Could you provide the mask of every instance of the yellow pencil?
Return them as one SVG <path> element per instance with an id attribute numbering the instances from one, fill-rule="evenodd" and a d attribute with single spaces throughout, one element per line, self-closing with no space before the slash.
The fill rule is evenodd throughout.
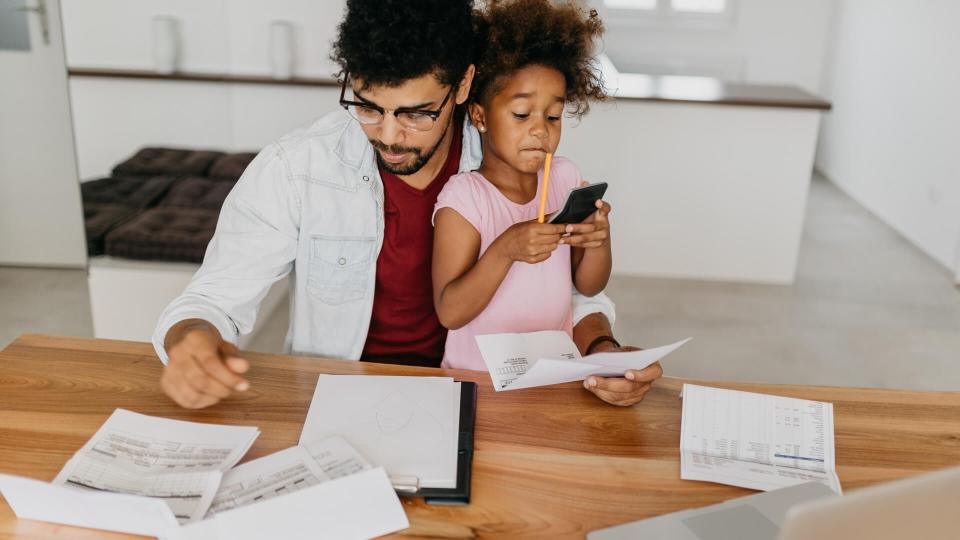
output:
<path id="1" fill-rule="evenodd" d="M 538 219 L 538 223 L 544 223 L 547 196 L 549 185 L 549 178 L 552 159 L 552 153 L 547 153 L 545 158 L 542 190 L 539 208 Z"/>

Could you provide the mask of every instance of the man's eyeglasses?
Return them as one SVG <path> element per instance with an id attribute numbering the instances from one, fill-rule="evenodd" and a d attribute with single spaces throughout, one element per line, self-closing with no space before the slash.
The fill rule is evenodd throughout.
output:
<path id="1" fill-rule="evenodd" d="M 429 110 L 402 108 L 392 110 L 386 109 L 372 103 L 346 100 L 345 95 L 348 77 L 344 76 L 339 103 L 352 116 L 360 123 L 366 125 L 377 125 L 382 123 L 386 114 L 391 113 L 404 128 L 414 131 L 428 131 L 433 128 L 443 109 L 453 94 L 452 88 L 436 110 Z"/>

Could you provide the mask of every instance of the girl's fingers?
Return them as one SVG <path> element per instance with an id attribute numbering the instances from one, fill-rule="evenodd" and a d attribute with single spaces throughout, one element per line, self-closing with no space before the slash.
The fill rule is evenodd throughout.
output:
<path id="1" fill-rule="evenodd" d="M 609 236 L 606 230 L 602 230 L 595 233 L 571 236 L 563 239 L 565 244 L 577 247 L 584 247 L 585 244 L 596 243 L 601 244 L 607 240 Z"/>
<path id="2" fill-rule="evenodd" d="M 611 206 L 604 201 L 598 200 L 596 203 L 597 211 L 594 216 L 595 221 L 607 221 L 607 217 L 611 210 Z"/>
<path id="3" fill-rule="evenodd" d="M 557 244 L 561 239 L 561 235 L 557 234 L 553 234 L 551 235 L 539 235 L 533 238 L 531 241 L 532 244 L 540 245 L 545 244 Z"/>
<path id="4" fill-rule="evenodd" d="M 574 235 L 579 235 L 586 234 L 594 232 L 599 229 L 596 224 L 590 223 L 581 223 L 579 224 L 570 224 L 566 225 L 565 232 Z"/>

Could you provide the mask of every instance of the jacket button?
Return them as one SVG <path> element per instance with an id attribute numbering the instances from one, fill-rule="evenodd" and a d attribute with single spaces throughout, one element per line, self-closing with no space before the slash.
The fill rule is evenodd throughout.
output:
<path id="1" fill-rule="evenodd" d="M 365 182 L 369 182 L 370 179 L 369 176 L 363 176 L 362 179 Z"/>
<path id="2" fill-rule="evenodd" d="M 339 265 L 343 266 L 344 265 L 346 264 L 346 259 L 342 257 L 338 260 Z"/>

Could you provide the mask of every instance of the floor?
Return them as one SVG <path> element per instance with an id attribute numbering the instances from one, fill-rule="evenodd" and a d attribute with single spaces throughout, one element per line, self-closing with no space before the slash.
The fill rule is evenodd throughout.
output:
<path id="1" fill-rule="evenodd" d="M 693 341 L 663 361 L 666 374 L 703 379 L 896 388 L 960 390 L 960 292 L 947 271 L 932 261 L 824 179 L 816 175 L 812 184 L 796 283 L 787 287 L 614 276 L 607 292 L 618 304 L 617 337 L 624 343 L 650 347 L 693 335 Z M 87 336 L 93 334 L 84 270 L 0 268 L 0 348 L 25 331 Z M 282 306 L 249 348 L 262 351 L 280 351 L 288 320 Z"/>

